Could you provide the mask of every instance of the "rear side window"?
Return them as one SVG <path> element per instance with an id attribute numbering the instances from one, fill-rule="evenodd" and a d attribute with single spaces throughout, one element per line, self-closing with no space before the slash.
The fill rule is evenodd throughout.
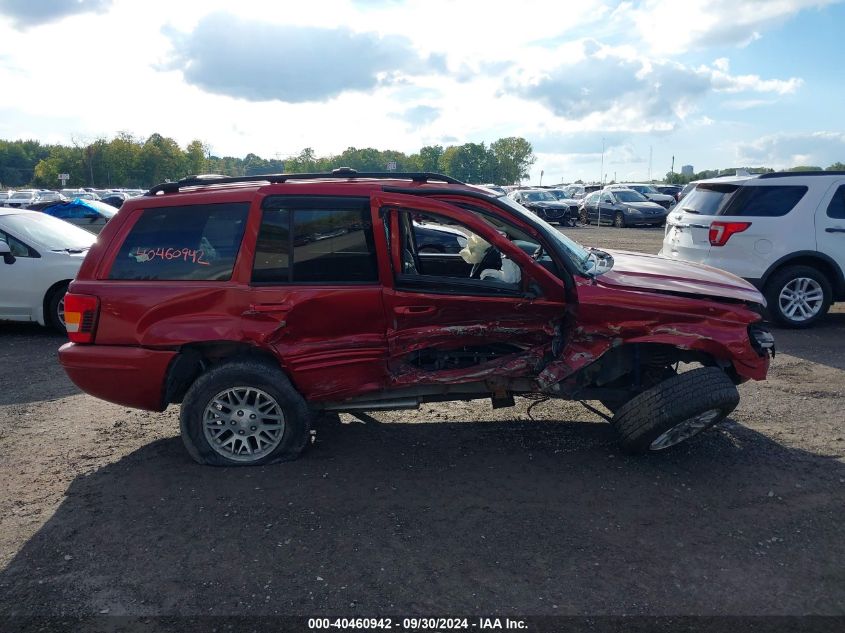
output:
<path id="1" fill-rule="evenodd" d="M 827 209 L 827 216 L 831 218 L 845 220 L 845 186 L 840 186 L 835 193 Z"/>
<path id="2" fill-rule="evenodd" d="M 278 284 L 299 283 L 330 284 L 335 283 L 372 283 L 378 280 L 377 262 L 370 214 L 369 199 L 280 199 L 268 201 L 263 211 L 263 218 L 258 238 L 252 276 L 253 283 L 274 283 Z"/>
<path id="3" fill-rule="evenodd" d="M 117 280 L 207 280 L 224 281 L 230 279 L 241 242 L 248 213 L 249 203 L 216 204 L 153 208 L 144 210 L 126 238 L 112 266 L 109 278 Z"/>
<path id="4" fill-rule="evenodd" d="M 680 205 L 682 210 L 691 213 L 710 216 L 717 215 L 725 206 L 739 187 L 731 184 L 699 184 L 684 197 L 683 197 Z"/>
<path id="5" fill-rule="evenodd" d="M 805 186 L 746 186 L 739 189 L 727 206 L 723 207 L 720 215 L 750 217 L 778 217 L 783 216 L 790 212 L 804 196 L 809 188 Z"/>

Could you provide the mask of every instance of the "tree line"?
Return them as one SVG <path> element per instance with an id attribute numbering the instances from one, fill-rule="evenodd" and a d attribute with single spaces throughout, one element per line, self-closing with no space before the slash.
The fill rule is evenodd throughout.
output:
<path id="1" fill-rule="evenodd" d="M 718 170 L 705 170 L 689 175 L 685 175 L 675 172 L 667 172 L 665 178 L 665 182 L 671 184 L 686 184 L 692 181 L 712 178 L 728 174 L 733 175 L 738 170 L 744 170 L 750 174 L 755 174 L 774 173 L 774 169 L 763 167 L 752 167 L 736 168 L 732 167 Z M 809 171 L 845 171 L 845 164 L 838 161 L 825 168 L 818 166 L 807 166 L 803 165 L 790 168 L 784 171 L 796 172 Z"/>
<path id="2" fill-rule="evenodd" d="M 339 167 L 350 167 L 359 171 L 382 172 L 393 166 L 397 172 L 424 171 L 441 173 L 469 183 L 516 184 L 526 176 L 535 159 L 531 144 L 522 137 L 501 138 L 491 143 L 468 143 L 452 146 L 433 145 L 422 147 L 417 153 L 407 154 L 398 151 L 350 147 L 338 155 L 318 156 L 311 147 L 292 157 L 267 159 L 251 153 L 242 158 L 213 155 L 209 146 L 200 140 L 193 140 L 183 148 L 173 139 L 156 133 L 142 140 L 125 133 L 120 133 L 111 139 L 100 139 L 88 144 L 50 145 L 31 140 L 0 141 L 0 188 L 38 187 L 54 189 L 60 187 L 59 174 L 68 174 L 67 187 L 113 187 L 144 188 L 166 181 L 174 181 L 192 174 L 212 173 L 233 176 L 248 176 L 272 173 L 295 173 L 324 172 Z"/>

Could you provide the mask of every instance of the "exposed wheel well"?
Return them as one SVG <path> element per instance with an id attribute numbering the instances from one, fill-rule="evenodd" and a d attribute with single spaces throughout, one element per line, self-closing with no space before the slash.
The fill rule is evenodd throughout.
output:
<path id="1" fill-rule="evenodd" d="M 165 389 L 165 404 L 181 402 L 186 392 L 197 378 L 210 368 L 225 362 L 236 360 L 245 360 L 262 361 L 275 368 L 280 369 L 280 364 L 277 358 L 269 352 L 249 344 L 231 341 L 209 341 L 182 346 L 179 353 L 171 362 L 166 378 Z"/>
<path id="2" fill-rule="evenodd" d="M 829 281 L 833 289 L 834 295 L 837 300 L 845 299 L 845 279 L 843 279 L 843 274 L 834 263 L 821 256 L 810 254 L 803 254 L 784 260 L 778 261 L 766 272 L 761 285 L 764 288 L 773 275 L 787 267 L 803 265 L 814 268 L 824 275 Z"/>
<path id="3" fill-rule="evenodd" d="M 50 300 L 53 294 L 60 286 L 69 284 L 72 280 L 70 279 L 64 279 L 66 280 L 61 280 L 55 283 L 47 289 L 42 300 L 42 312 L 45 325 L 50 325 L 52 318 L 52 316 L 48 314 Z"/>

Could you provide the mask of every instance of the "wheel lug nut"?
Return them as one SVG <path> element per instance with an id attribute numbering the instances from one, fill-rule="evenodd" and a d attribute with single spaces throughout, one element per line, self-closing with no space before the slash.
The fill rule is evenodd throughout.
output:
<path id="1" fill-rule="evenodd" d="M 245 431 L 241 430 L 239 431 L 239 435 L 244 435 L 245 433 Z"/>
<path id="2" fill-rule="evenodd" d="M 250 427 L 252 431 L 256 431 L 257 429 L 257 427 L 256 426 L 252 426 Z"/>
<path id="3" fill-rule="evenodd" d="M 250 419 L 255 420 L 257 416 L 255 414 L 251 414 L 250 417 Z"/>
<path id="4" fill-rule="evenodd" d="M 238 416 L 243 416 L 244 414 L 242 410 L 239 410 L 237 413 Z"/>
<path id="5" fill-rule="evenodd" d="M 237 424 L 235 420 L 232 420 L 231 423 L 231 425 L 235 425 Z"/>

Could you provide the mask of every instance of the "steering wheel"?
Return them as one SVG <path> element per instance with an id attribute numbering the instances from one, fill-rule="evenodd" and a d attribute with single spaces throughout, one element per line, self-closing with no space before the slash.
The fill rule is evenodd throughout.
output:
<path id="1" fill-rule="evenodd" d="M 481 272 L 486 269 L 501 269 L 502 263 L 501 255 L 498 249 L 493 246 L 490 246 L 479 263 L 474 264 L 470 272 L 469 278 L 474 279 L 480 279 Z"/>

